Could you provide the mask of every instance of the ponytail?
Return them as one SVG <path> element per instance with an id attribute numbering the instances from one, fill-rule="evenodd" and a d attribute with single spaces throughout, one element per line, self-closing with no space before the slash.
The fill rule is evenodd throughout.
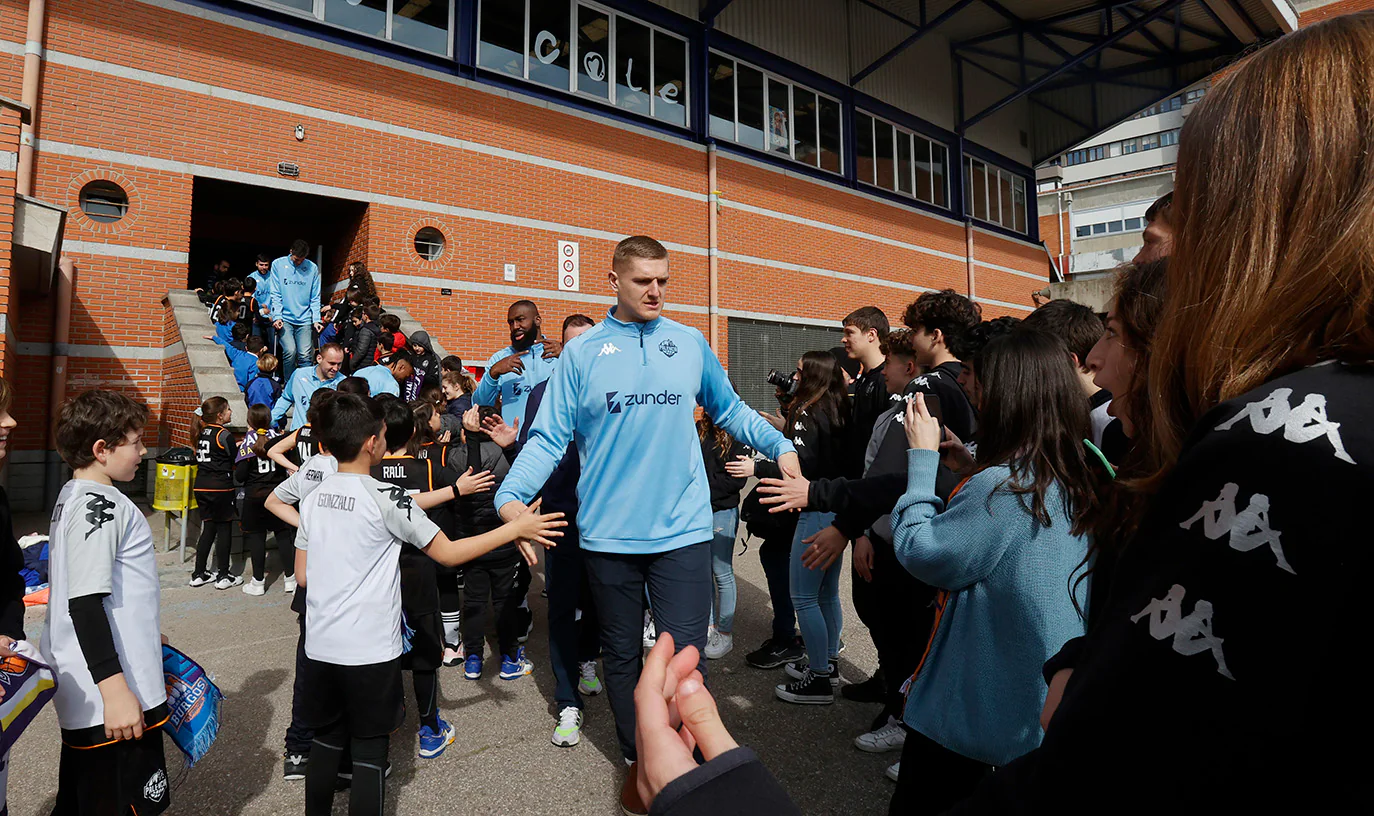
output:
<path id="1" fill-rule="evenodd" d="M 256 404 L 248 409 L 247 421 L 249 428 L 256 436 L 252 449 L 253 454 L 260 459 L 266 459 L 269 444 L 273 439 L 269 431 L 271 419 L 271 412 L 267 405 Z"/>
<path id="2" fill-rule="evenodd" d="M 190 444 L 193 449 L 196 445 L 199 435 L 206 425 L 213 424 L 229 407 L 228 401 L 222 397 L 215 396 L 206 399 L 192 417 L 190 423 Z"/>

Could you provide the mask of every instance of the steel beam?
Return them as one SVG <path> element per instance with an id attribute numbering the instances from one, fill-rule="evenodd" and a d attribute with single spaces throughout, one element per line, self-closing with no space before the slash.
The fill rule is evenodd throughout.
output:
<path id="1" fill-rule="evenodd" d="M 1139 33 L 1158 49 L 1162 52 L 1167 53 L 1172 50 L 1152 32 L 1151 32 L 1147 26 L 1141 29 Z M 1141 18 L 1132 14 L 1130 9 L 1123 7 L 1117 11 L 1129 22 L 1133 22 Z M 1181 6 L 1174 11 L 1181 11 Z"/>
<path id="2" fill-rule="evenodd" d="M 879 58 L 853 76 L 850 82 L 850 86 L 856 86 L 863 80 L 896 57 L 927 34 L 939 28 L 942 24 L 976 0 L 959 0 L 927 25 L 915 31 Z"/>
<path id="3" fill-rule="evenodd" d="M 922 25 L 911 21 L 904 17 L 870 0 L 857 0 L 857 2 L 913 29 L 919 29 L 923 27 Z"/>
<path id="4" fill-rule="evenodd" d="M 1067 61 L 1056 69 L 1048 72 L 1036 80 L 999 100 L 978 113 L 971 118 L 960 122 L 957 131 L 963 132 L 1020 98 L 1035 92 L 1048 85 L 1058 77 L 1077 68 L 1099 53 L 1111 47 L 1121 39 L 1135 33 L 1155 20 L 1170 12 L 1187 0 L 1167 0 L 1149 13 L 1075 56 L 1073 60 Z"/>

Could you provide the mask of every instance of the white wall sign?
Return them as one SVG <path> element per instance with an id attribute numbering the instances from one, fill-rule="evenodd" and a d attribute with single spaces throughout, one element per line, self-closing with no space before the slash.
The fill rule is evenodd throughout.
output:
<path id="1" fill-rule="evenodd" d="M 505 263 L 503 269 L 503 276 L 505 281 L 512 282 L 516 280 L 516 265 L 512 263 Z"/>
<path id="2" fill-rule="evenodd" d="M 580 291 L 580 251 L 578 243 L 569 241 L 559 241 L 557 254 L 558 272 L 558 287 L 560 291 Z"/>

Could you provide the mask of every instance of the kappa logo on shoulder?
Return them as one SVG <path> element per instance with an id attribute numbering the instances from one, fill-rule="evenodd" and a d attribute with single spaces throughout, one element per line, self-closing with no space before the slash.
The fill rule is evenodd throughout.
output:
<path id="1" fill-rule="evenodd" d="M 98 530 L 102 529 L 106 523 L 114 520 L 114 516 L 107 511 L 115 507 L 115 503 L 100 494 L 92 492 L 87 494 L 91 499 L 86 505 L 87 512 L 86 521 L 92 525 L 85 535 L 87 539 Z"/>
<path id="2" fill-rule="evenodd" d="M 379 488 L 379 492 L 385 494 L 396 506 L 400 510 L 404 511 L 408 520 L 411 519 L 411 509 L 413 505 L 413 501 L 402 487 L 392 485 Z"/>
<path id="3" fill-rule="evenodd" d="M 610 342 L 608 342 L 603 344 L 597 356 L 608 356 L 620 352 L 620 349 Z"/>

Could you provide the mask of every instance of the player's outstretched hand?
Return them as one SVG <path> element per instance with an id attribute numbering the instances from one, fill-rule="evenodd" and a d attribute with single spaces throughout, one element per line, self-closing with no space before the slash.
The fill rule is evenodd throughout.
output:
<path id="1" fill-rule="evenodd" d="M 519 540 L 541 544 L 548 549 L 557 545 L 555 539 L 563 535 L 561 529 L 567 525 L 562 512 L 540 515 L 539 510 L 543 499 L 538 499 L 511 522 Z"/>
<path id="2" fill-rule="evenodd" d="M 480 492 L 488 492 L 492 490 L 496 480 L 490 471 L 485 470 L 476 474 L 470 466 L 457 480 L 455 484 L 455 492 L 461 496 L 465 496 Z"/>

